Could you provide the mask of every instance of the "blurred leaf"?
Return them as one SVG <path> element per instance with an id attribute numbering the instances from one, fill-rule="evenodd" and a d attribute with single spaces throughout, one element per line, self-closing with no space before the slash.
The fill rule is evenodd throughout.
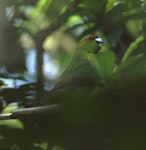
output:
<path id="1" fill-rule="evenodd" d="M 31 14 L 32 16 L 39 17 L 45 14 L 45 13 L 49 6 L 52 1 L 53 0 L 39 0 L 36 6 L 36 8 L 35 6 Z"/>
<path id="2" fill-rule="evenodd" d="M 39 17 L 43 15 L 47 15 L 47 16 L 49 19 L 49 21 L 54 19 L 60 15 L 60 13 L 63 13 L 65 9 L 65 8 L 69 2 L 70 1 L 64 0 L 59 1 L 57 0 L 52 0 L 54 1 L 50 0 L 40 0 L 37 5 L 33 10 L 32 15 L 33 16 Z"/>
<path id="3" fill-rule="evenodd" d="M 132 42 L 126 51 L 123 56 L 122 61 L 123 62 L 130 56 L 133 51 L 137 48 L 138 44 L 144 40 L 144 36 L 140 36 L 133 42 Z"/>
<path id="4" fill-rule="evenodd" d="M 113 75 L 113 78 L 116 78 L 114 77 L 120 74 L 125 70 L 129 68 L 130 68 L 131 64 L 133 67 L 134 64 L 142 58 L 143 58 L 143 54 L 140 54 L 136 56 L 131 56 L 119 65 L 116 69 Z"/>
<path id="5" fill-rule="evenodd" d="M 0 125 L 4 125 L 11 128 L 16 128 L 23 129 L 23 125 L 21 121 L 17 119 L 12 119 L 14 120 L 0 120 Z M 19 107 L 16 105 L 8 105 L 3 111 L 3 113 L 9 113 L 13 110 L 17 109 Z"/>
<path id="6" fill-rule="evenodd" d="M 56 145 L 55 145 L 53 149 L 54 150 L 66 150 L 60 146 Z"/>
<path id="7" fill-rule="evenodd" d="M 107 0 L 98 1 L 96 0 L 92 0 L 92 2 L 88 0 L 82 0 L 82 4 L 89 9 L 94 9 L 94 11 L 100 13 L 106 8 Z"/>
<path id="8" fill-rule="evenodd" d="M 23 126 L 22 121 L 21 123 L 18 119 L 14 119 L 12 120 L 5 120 L 1 121 L 3 120 L 0 121 L 0 125 L 4 125 L 11 128 L 23 129 Z"/>
<path id="9" fill-rule="evenodd" d="M 113 30 L 112 28 L 112 31 L 107 34 L 106 38 L 108 42 L 108 46 L 109 45 L 113 47 L 116 45 L 122 34 L 123 30 L 123 29 L 121 26 L 120 28 L 118 27 Z"/>
<path id="10" fill-rule="evenodd" d="M 133 20 L 129 20 L 126 25 L 126 27 L 129 33 L 133 35 L 133 36 L 138 34 L 140 28 L 141 27 L 137 25 L 141 24 L 139 22 L 132 19 Z"/>
<path id="11" fill-rule="evenodd" d="M 113 8 L 114 4 L 116 1 L 117 0 L 108 0 L 108 2 L 106 6 L 106 10 L 108 11 Z"/>
<path id="12" fill-rule="evenodd" d="M 113 52 L 109 50 L 105 49 L 107 50 L 101 51 L 97 54 L 97 59 L 99 71 L 99 74 L 102 76 L 100 77 L 106 80 L 109 79 L 109 78 L 113 72 L 113 70 L 115 66 L 115 56 Z"/>

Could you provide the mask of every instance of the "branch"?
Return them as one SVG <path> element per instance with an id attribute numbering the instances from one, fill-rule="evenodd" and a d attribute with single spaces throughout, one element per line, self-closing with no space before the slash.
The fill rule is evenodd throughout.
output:
<path id="1" fill-rule="evenodd" d="M 80 2 L 80 0 L 74 0 L 73 2 L 69 4 L 65 12 L 66 13 L 64 13 L 60 16 L 58 18 L 56 17 L 55 21 L 51 23 L 51 25 L 47 28 L 38 32 L 35 38 L 36 43 L 37 55 L 36 59 L 37 61 L 37 84 L 38 82 L 37 87 L 37 99 L 40 99 L 41 97 L 41 92 L 39 91 L 42 91 L 44 87 L 43 82 L 44 84 L 43 69 L 43 54 L 44 50 L 43 47 L 43 43 L 47 36 L 49 35 L 56 30 L 63 24 L 68 20 L 68 14 L 69 14 L 75 10 Z M 36 103 L 37 104 L 39 105 L 39 100 L 37 100 Z"/>
<path id="2" fill-rule="evenodd" d="M 62 110 L 62 104 L 55 104 L 51 105 L 43 106 L 36 107 L 26 108 L 15 110 L 14 109 L 11 113 L 1 114 L 0 116 L 0 120 L 15 119 L 20 119 L 26 117 L 30 117 L 42 115 L 48 114 L 48 115 L 56 112 L 60 110 L 61 108 Z"/>
<path id="3" fill-rule="evenodd" d="M 49 27 L 43 30 L 42 30 L 39 32 L 38 33 L 36 36 L 37 41 L 41 42 L 42 44 L 43 42 L 49 34 L 50 34 L 56 30 L 63 24 L 68 20 L 68 14 L 71 14 L 69 13 L 74 12 L 80 2 L 80 0 L 74 0 L 71 4 L 70 2 L 70 6 L 69 4 L 65 12 L 66 13 L 64 13 L 60 16 L 53 22 L 52 23 Z M 64 17 L 65 14 L 67 17 Z"/>

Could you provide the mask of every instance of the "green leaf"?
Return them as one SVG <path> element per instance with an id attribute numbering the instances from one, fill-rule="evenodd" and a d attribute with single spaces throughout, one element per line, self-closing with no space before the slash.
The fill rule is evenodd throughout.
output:
<path id="1" fill-rule="evenodd" d="M 122 60 L 122 62 L 126 61 L 126 60 L 137 47 L 139 43 L 143 41 L 144 40 L 144 36 L 140 36 L 133 42 L 132 42 L 124 54 Z"/>
<path id="2" fill-rule="evenodd" d="M 93 9 L 98 12 L 99 12 L 103 11 L 106 6 L 106 5 L 108 1 L 109 0 L 96 1 L 98 0 L 92 0 L 92 2 L 88 0 L 82 0 L 82 5 L 83 5 L 88 9 Z"/>
<path id="3" fill-rule="evenodd" d="M 97 54 L 97 58 L 99 73 L 102 79 L 106 80 L 110 78 L 110 77 L 113 72 L 113 70 L 115 66 L 115 56 L 113 52 L 109 50 L 105 49 L 107 50 L 101 51 Z"/>
<path id="4" fill-rule="evenodd" d="M 113 0 L 108 0 L 108 2 L 106 6 L 106 11 L 108 11 L 112 9 L 114 5 L 114 3 L 117 1 Z"/>
<path id="5" fill-rule="evenodd" d="M 113 78 L 118 75 L 122 72 L 127 69 L 127 71 L 129 67 L 132 66 L 138 61 L 142 58 L 143 58 L 143 54 L 140 54 L 136 56 L 131 56 L 119 65 L 116 69 L 113 75 Z"/>
<path id="6" fill-rule="evenodd" d="M 47 1 L 49 0 L 40 0 L 40 2 L 39 0 L 37 4 L 35 8 L 34 6 L 34 8 L 31 15 L 34 16 L 38 17 L 39 16 L 40 17 L 44 12 L 45 14 L 45 12 L 52 1 L 52 0 Z"/>

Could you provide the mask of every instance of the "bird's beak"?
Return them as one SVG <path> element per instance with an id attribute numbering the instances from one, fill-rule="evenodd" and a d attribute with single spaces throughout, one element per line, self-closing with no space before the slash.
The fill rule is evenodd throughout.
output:
<path id="1" fill-rule="evenodd" d="M 96 41 L 97 45 L 97 47 L 95 51 L 95 54 L 97 54 L 99 50 L 100 50 L 103 45 L 103 42 L 100 42 Z"/>
<path id="2" fill-rule="evenodd" d="M 97 53 L 101 48 L 103 44 L 103 40 L 99 37 L 98 36 L 95 40 L 97 44 L 97 47 L 95 53 L 96 55 Z"/>

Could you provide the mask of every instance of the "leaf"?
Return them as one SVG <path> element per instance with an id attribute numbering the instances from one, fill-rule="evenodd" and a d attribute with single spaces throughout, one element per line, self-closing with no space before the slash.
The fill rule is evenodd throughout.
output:
<path id="1" fill-rule="evenodd" d="M 108 1 L 109 0 L 96 1 L 98 0 L 92 0 L 92 2 L 88 0 L 82 0 L 82 5 L 83 5 L 88 9 L 93 9 L 99 13 L 99 12 L 103 12 L 105 9 L 106 5 Z"/>
<path id="2" fill-rule="evenodd" d="M 103 50 L 105 51 L 101 51 L 97 54 L 97 58 L 99 73 L 101 77 L 102 78 L 106 80 L 109 79 L 109 78 L 113 72 L 113 70 L 115 66 L 115 56 L 113 52 L 109 50 Z"/>
<path id="3" fill-rule="evenodd" d="M 39 0 L 37 4 L 35 8 L 34 6 L 34 8 L 31 15 L 37 17 L 39 16 L 39 18 L 41 14 L 42 16 L 43 12 L 44 14 L 46 10 L 52 1 L 52 0 L 47 1 L 49 0 L 40 0 L 40 2 Z"/>
<path id="4" fill-rule="evenodd" d="M 113 31 L 107 34 L 109 35 L 106 35 L 106 38 L 108 42 L 108 44 L 112 46 L 113 47 L 115 47 L 120 38 L 122 34 L 123 30 L 121 27 L 117 27 L 116 29 L 112 30 Z"/>
<path id="5" fill-rule="evenodd" d="M 106 6 L 106 11 L 108 11 L 112 9 L 114 5 L 114 3 L 117 1 L 113 0 L 108 0 L 108 2 Z"/>
<path id="6" fill-rule="evenodd" d="M 120 74 L 120 73 L 127 69 L 131 66 L 132 66 L 138 61 L 142 58 L 143 58 L 143 54 L 140 54 L 136 56 L 132 56 L 130 57 L 119 65 L 116 69 L 113 75 L 113 78 L 116 78 L 114 77 Z"/>
<path id="7" fill-rule="evenodd" d="M 122 60 L 122 62 L 126 61 L 126 60 L 137 47 L 139 43 L 143 41 L 144 40 L 144 36 L 140 36 L 133 42 L 132 42 L 124 54 Z"/>

